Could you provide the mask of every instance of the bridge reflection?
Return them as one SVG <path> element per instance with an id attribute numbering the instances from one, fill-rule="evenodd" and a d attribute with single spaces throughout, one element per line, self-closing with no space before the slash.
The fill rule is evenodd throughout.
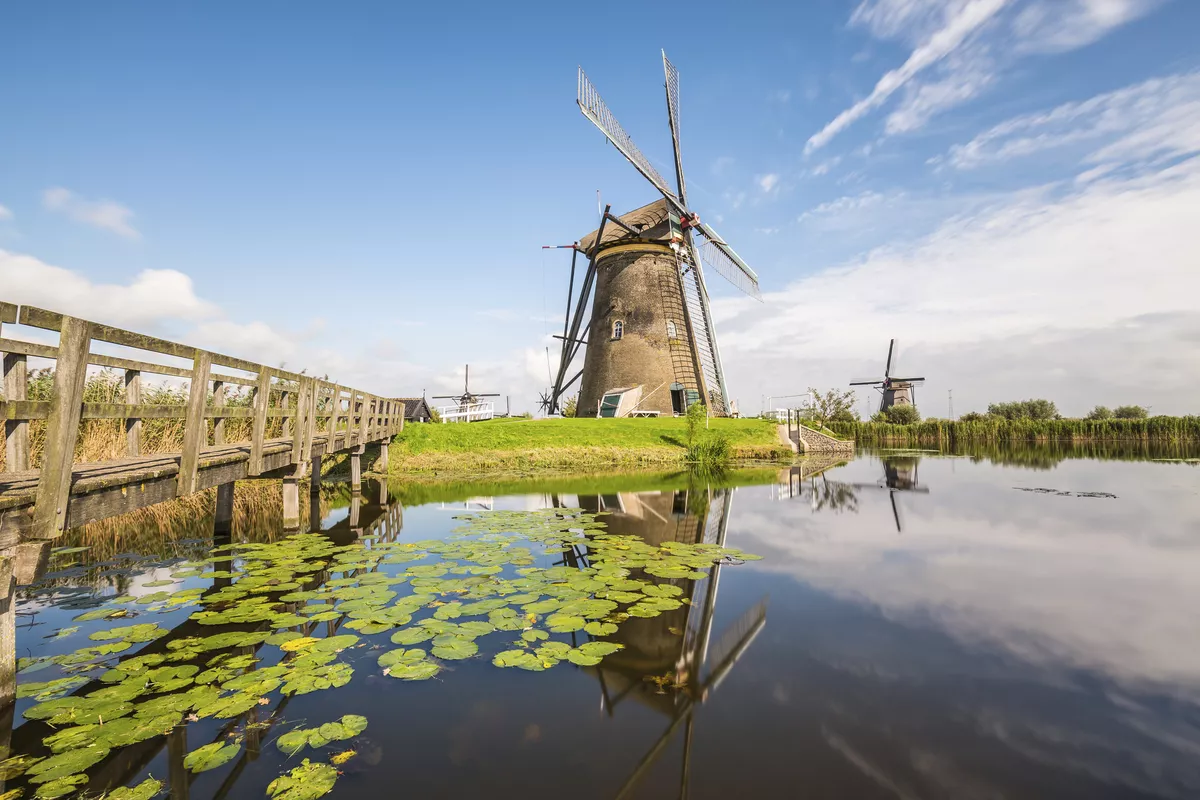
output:
<path id="1" fill-rule="evenodd" d="M 845 461 L 818 461 L 791 467 L 781 472 L 775 495 L 779 500 L 808 499 L 813 511 L 825 511 L 858 513 L 859 492 L 887 490 L 897 532 L 902 533 L 904 528 L 902 506 L 897 499 L 897 492 L 928 493 L 930 489 L 919 482 L 918 471 L 921 455 L 886 455 L 881 458 L 883 477 L 880 481 L 871 483 L 830 480 L 826 472 L 832 467 L 841 465 Z"/>

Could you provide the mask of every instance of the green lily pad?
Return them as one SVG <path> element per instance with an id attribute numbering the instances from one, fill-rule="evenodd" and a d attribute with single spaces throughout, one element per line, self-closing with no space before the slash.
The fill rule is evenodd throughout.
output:
<path id="1" fill-rule="evenodd" d="M 221 766 L 236 757 L 241 749 L 240 740 L 235 743 L 226 744 L 222 741 L 217 741 L 203 746 L 189 753 L 184 759 L 184 766 L 194 773 L 204 772 Z"/>
<path id="2" fill-rule="evenodd" d="M 301 764 L 288 773 L 277 778 L 270 783 L 267 790 L 272 800 L 314 800 L 325 795 L 333 789 L 337 779 L 337 768 L 327 764 L 312 764 L 308 759 L 304 759 Z"/>
<path id="3" fill-rule="evenodd" d="M 112 790 L 104 796 L 104 800 L 150 800 L 155 797 L 163 790 L 164 786 L 162 782 L 153 778 L 148 778 L 133 788 L 123 787 Z"/>
<path id="4" fill-rule="evenodd" d="M 450 660 L 459 660 L 468 658 L 477 654 L 479 649 L 478 645 L 473 639 L 451 634 L 443 634 L 433 639 L 432 653 L 435 657 Z"/>

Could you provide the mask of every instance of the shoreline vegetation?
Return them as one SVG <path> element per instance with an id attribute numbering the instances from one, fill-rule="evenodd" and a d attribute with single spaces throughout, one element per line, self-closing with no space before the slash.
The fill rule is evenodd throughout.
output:
<path id="1" fill-rule="evenodd" d="M 616 470 L 659 469 L 686 469 L 689 465 L 709 468 L 792 461 L 795 454 L 778 439 L 776 422 L 754 418 L 733 419 L 715 418 L 706 422 L 693 420 L 690 434 L 688 418 L 626 419 L 558 418 L 541 420 L 513 418 L 466 424 L 410 424 L 391 442 L 389 476 L 412 478 L 438 478 L 457 476 L 515 477 L 546 473 L 597 473 Z"/>
<path id="2" fill-rule="evenodd" d="M 1191 443 L 1200 442 L 1200 416 L 1173 417 L 1157 416 L 1141 419 L 1007 419 L 995 417 L 958 421 L 931 419 L 912 424 L 894 424 L 883 422 L 829 422 L 830 429 L 861 444 L 910 445 L 953 445 L 961 443 L 1021 442 L 1039 443 L 1060 441 L 1079 442 L 1140 442 Z"/>

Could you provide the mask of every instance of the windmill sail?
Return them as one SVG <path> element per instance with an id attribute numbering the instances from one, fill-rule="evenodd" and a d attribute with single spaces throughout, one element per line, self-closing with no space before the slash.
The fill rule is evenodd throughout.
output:
<path id="1" fill-rule="evenodd" d="M 666 182 L 633 142 L 631 138 L 609 110 L 597 91 L 580 67 L 578 74 L 578 92 L 577 101 L 582 113 L 600 129 L 608 139 L 638 170 L 645 177 L 676 206 L 682 207 L 675 195 L 668 188 Z"/>
<path id="2" fill-rule="evenodd" d="M 696 248 L 689 240 L 686 260 L 680 263 L 680 277 L 688 320 L 699 369 L 703 378 L 702 382 L 708 393 L 705 400 L 714 414 L 724 416 L 729 412 L 726 387 L 710 311 L 707 292 L 702 273 L 696 259 Z"/>
<path id="3" fill-rule="evenodd" d="M 713 229 L 704 223 L 698 223 L 697 228 L 706 236 L 700 251 L 703 262 L 740 290 L 761 301 L 761 296 L 757 276 Z"/>
<path id="4" fill-rule="evenodd" d="M 669 61 L 663 51 L 662 55 L 664 67 L 669 123 L 672 136 L 679 198 L 686 205 L 686 188 L 682 165 L 679 133 L 680 129 L 679 110 L 679 73 Z"/>

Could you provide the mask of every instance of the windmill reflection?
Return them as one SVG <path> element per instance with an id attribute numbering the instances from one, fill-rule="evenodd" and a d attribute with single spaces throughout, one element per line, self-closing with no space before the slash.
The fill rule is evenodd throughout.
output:
<path id="1" fill-rule="evenodd" d="M 690 603 L 652 618 L 630 617 L 608 641 L 624 644 L 624 649 L 605 658 L 600 666 L 586 668 L 596 676 L 600 686 L 602 708 L 611 716 L 622 702 L 631 699 L 666 716 L 670 722 L 629 775 L 616 797 L 627 797 L 682 728 L 684 737 L 679 796 L 686 797 L 693 729 L 697 709 L 710 697 L 766 623 L 766 600 L 765 596 L 711 642 L 722 564 L 713 565 L 708 580 L 668 580 L 640 574 L 635 577 L 678 586 Z M 603 518 L 611 534 L 637 536 L 653 546 L 669 542 L 725 544 L 734 489 L 700 489 L 579 496 L 577 505 L 590 512 L 608 512 Z M 578 546 L 564 554 L 564 563 L 579 567 L 588 567 L 586 547 Z M 555 506 L 569 505 L 555 496 Z"/>
<path id="2" fill-rule="evenodd" d="M 887 490 L 897 531 L 903 533 L 902 505 L 897 500 L 897 492 L 929 493 L 929 488 L 920 484 L 918 474 L 920 455 L 886 455 L 881 459 L 884 472 L 883 480 L 873 483 L 849 482 L 830 480 L 825 473 L 830 468 L 844 462 L 815 462 L 794 466 L 782 472 L 776 495 L 777 499 L 808 498 L 813 511 L 858 512 L 858 491 Z"/>

